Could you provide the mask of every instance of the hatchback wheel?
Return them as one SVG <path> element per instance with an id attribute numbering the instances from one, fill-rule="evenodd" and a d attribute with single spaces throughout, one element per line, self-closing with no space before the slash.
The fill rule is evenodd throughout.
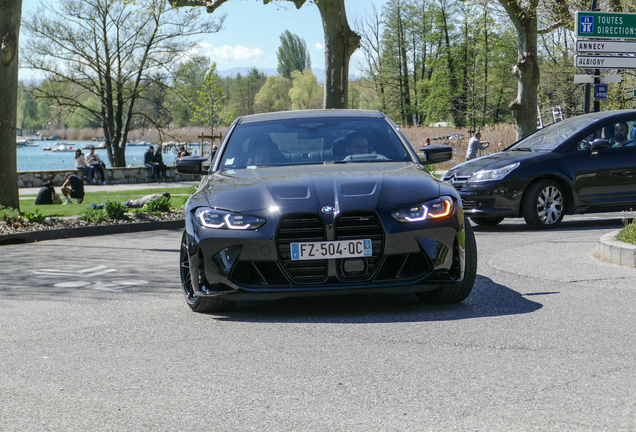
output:
<path id="1" fill-rule="evenodd" d="M 565 199 L 562 186 L 558 183 L 552 180 L 541 180 L 531 185 L 523 196 L 523 215 L 526 222 L 530 227 L 537 229 L 551 229 L 557 227 L 563 219 L 565 208 Z"/>
<path id="2" fill-rule="evenodd" d="M 225 311 L 232 309 L 236 302 L 225 299 L 222 297 L 198 297 L 194 294 L 194 290 L 192 284 L 192 274 L 190 268 L 188 248 L 185 230 L 182 238 L 180 252 L 180 272 L 182 288 L 184 292 L 186 302 L 193 311 L 203 313 Z M 199 271 L 196 276 L 201 281 L 205 281 L 203 266 L 203 259 L 199 256 Z"/>

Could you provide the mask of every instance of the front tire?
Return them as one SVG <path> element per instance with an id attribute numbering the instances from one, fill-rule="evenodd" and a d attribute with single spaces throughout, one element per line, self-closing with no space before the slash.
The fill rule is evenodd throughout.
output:
<path id="1" fill-rule="evenodd" d="M 564 216 L 565 208 L 565 200 L 563 188 L 560 184 L 552 180 L 541 180 L 531 185 L 523 196 L 523 215 L 526 222 L 531 228 L 544 230 L 556 228 L 561 222 Z"/>
<path id="2" fill-rule="evenodd" d="M 224 311 L 231 310 L 237 302 L 228 300 L 222 297 L 198 297 L 194 294 L 194 290 L 192 284 L 192 274 L 190 270 L 189 257 L 189 251 L 186 238 L 185 230 L 181 240 L 180 257 L 180 272 L 182 288 L 184 292 L 186 303 L 194 312 L 205 313 Z M 199 274 L 196 275 L 200 281 L 205 281 L 203 266 L 203 259 L 199 255 Z"/>
<path id="3" fill-rule="evenodd" d="M 465 269 L 465 273 L 462 282 L 442 286 L 431 291 L 417 292 L 416 294 L 420 300 L 429 304 L 458 303 L 466 299 L 473 289 L 476 278 L 477 268 L 477 252 L 476 241 L 473 229 L 470 223 L 465 218 L 465 252 L 466 256 Z"/>

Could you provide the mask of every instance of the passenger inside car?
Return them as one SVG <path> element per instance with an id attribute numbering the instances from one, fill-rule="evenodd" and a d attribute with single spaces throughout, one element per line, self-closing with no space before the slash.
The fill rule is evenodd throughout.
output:
<path id="1" fill-rule="evenodd" d="M 345 145 L 346 151 L 348 155 L 368 154 L 373 152 L 369 145 L 369 140 L 363 133 L 355 132 L 348 135 L 345 139 Z"/>
<path id="2" fill-rule="evenodd" d="M 285 163 L 286 159 L 280 151 L 269 135 L 263 134 L 256 137 L 251 140 L 248 152 L 249 158 L 247 164 L 248 166 L 252 165 L 259 166 L 278 164 Z"/>

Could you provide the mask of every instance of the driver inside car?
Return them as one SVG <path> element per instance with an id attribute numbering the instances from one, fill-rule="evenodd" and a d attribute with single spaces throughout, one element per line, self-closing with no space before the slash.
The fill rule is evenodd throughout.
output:
<path id="1" fill-rule="evenodd" d="M 367 154 L 371 153 L 367 137 L 360 133 L 351 133 L 346 138 L 347 145 L 345 146 L 346 152 L 350 155 Z"/>
<path id="2" fill-rule="evenodd" d="M 632 141 L 628 141 L 629 132 L 629 128 L 628 124 L 624 122 L 620 122 L 615 124 L 614 129 L 614 138 L 613 142 L 612 147 L 634 146 L 636 144 Z"/>

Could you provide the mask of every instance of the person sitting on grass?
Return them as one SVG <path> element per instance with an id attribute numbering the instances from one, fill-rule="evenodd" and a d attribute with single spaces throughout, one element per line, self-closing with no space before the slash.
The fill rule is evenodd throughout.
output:
<path id="1" fill-rule="evenodd" d="M 170 199 L 171 195 L 167 192 L 164 192 L 160 194 L 155 194 L 147 195 L 141 198 L 137 199 L 132 199 L 124 202 L 121 204 L 130 208 L 141 208 L 145 206 L 149 202 L 154 199 L 158 198 L 163 197 Z M 94 202 L 86 209 L 104 209 L 105 203 L 98 205 Z"/>
<path id="2" fill-rule="evenodd" d="M 61 190 L 67 200 L 62 204 L 72 204 L 71 198 L 77 199 L 77 204 L 83 203 L 82 202 L 85 194 L 82 179 L 76 175 L 68 173 L 66 175 L 66 179 L 61 188 Z"/>

